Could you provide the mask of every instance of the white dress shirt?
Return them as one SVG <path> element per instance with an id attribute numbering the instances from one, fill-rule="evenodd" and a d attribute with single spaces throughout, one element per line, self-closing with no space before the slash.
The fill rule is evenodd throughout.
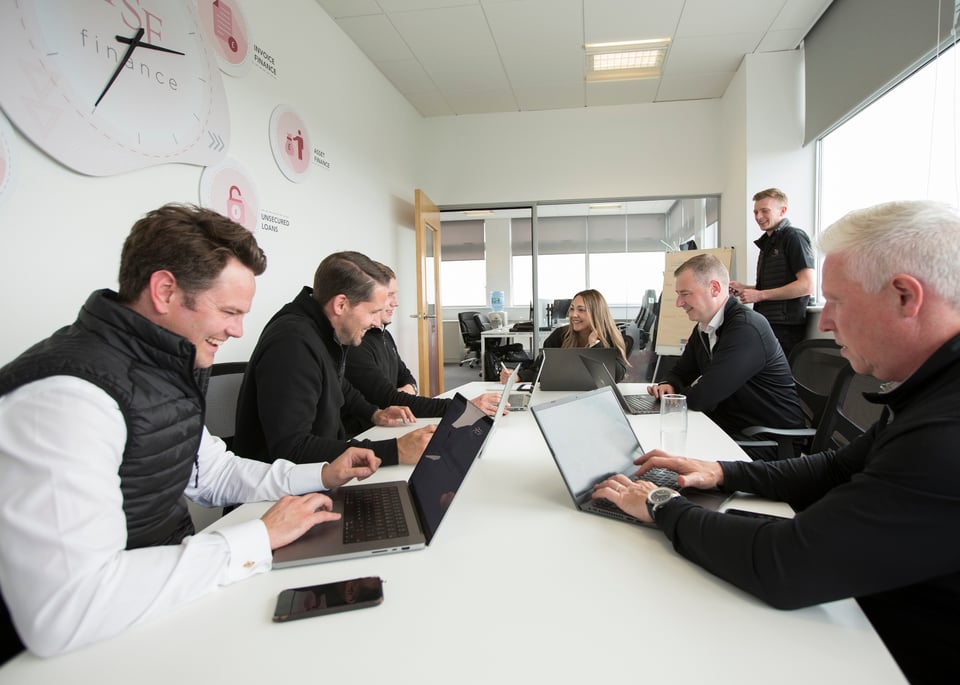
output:
<path id="1" fill-rule="evenodd" d="M 30 383 L 0 398 L 0 588 L 21 637 L 30 650 L 42 656 L 54 655 L 118 634 L 133 625 L 177 607 L 217 588 L 271 569 L 272 556 L 266 528 L 260 519 L 186 538 L 181 544 L 126 550 L 127 531 L 118 471 L 126 438 L 126 424 L 117 403 L 95 384 L 74 377 L 58 376 Z M 195 465 L 184 495 L 204 506 L 262 500 L 322 490 L 321 464 L 296 465 L 283 459 L 271 464 L 240 458 L 227 451 L 223 441 L 204 430 L 198 454 L 199 482 Z"/>

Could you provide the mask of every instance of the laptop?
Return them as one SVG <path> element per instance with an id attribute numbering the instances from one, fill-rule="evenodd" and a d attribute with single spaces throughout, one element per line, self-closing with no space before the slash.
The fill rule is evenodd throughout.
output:
<path id="1" fill-rule="evenodd" d="M 581 360 L 593 379 L 597 388 L 609 386 L 613 391 L 624 412 L 633 415 L 658 414 L 660 410 L 660 403 L 658 399 L 649 394 L 623 395 L 613 377 L 603 363 L 581 355 Z"/>
<path id="2" fill-rule="evenodd" d="M 618 473 L 633 479 L 639 467 L 632 462 L 644 451 L 610 386 L 533 406 L 531 410 L 551 452 L 577 509 L 590 513 L 642 525 L 649 525 L 624 512 L 607 500 L 591 499 L 594 485 Z M 713 510 L 719 509 L 731 496 L 726 493 L 678 487 L 675 472 L 665 469 L 653 469 L 641 478 L 678 490 L 691 501 Z"/>
<path id="3" fill-rule="evenodd" d="M 510 411 L 523 411 L 527 409 L 532 396 L 532 392 L 520 391 L 514 391 L 519 376 L 520 364 L 512 370 L 505 383 L 501 392 L 501 400 L 499 404 L 494 418 L 495 422 L 500 418 L 507 409 L 508 402 Z"/>
<path id="4" fill-rule="evenodd" d="M 597 386 L 581 360 L 581 356 L 601 362 L 610 372 L 611 376 L 615 377 L 617 364 L 621 353 L 615 348 L 592 347 L 594 348 L 546 348 L 542 350 L 543 359 L 538 378 L 540 389 L 546 391 L 571 391 L 594 390 Z"/>
<path id="5" fill-rule="evenodd" d="M 333 501 L 333 511 L 343 513 L 340 520 L 318 524 L 297 540 L 273 552 L 273 568 L 279 568 L 395 552 L 417 550 L 429 545 L 467 473 L 480 451 L 493 425 L 493 419 L 459 393 L 454 397 L 409 479 L 404 481 L 348 485 L 327 493 Z"/>

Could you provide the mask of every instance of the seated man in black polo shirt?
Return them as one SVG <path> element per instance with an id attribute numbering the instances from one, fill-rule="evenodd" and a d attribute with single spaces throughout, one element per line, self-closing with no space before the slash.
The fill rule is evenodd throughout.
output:
<path id="1" fill-rule="evenodd" d="M 715 256 L 706 253 L 695 256 L 680 265 L 675 272 L 677 297 L 676 306 L 683 308 L 691 321 L 696 322 L 683 353 L 661 383 L 649 386 L 648 391 L 658 398 L 661 394 L 678 393 L 687 395 L 688 408 L 704 412 L 735 440 L 741 438 L 740 431 L 752 425 L 761 425 L 777 428 L 801 428 L 804 420 L 791 370 L 767 319 L 742 304 L 729 294 L 729 276 L 727 270 Z M 746 451 L 755 459 L 776 459 L 776 448 L 752 448 Z"/>

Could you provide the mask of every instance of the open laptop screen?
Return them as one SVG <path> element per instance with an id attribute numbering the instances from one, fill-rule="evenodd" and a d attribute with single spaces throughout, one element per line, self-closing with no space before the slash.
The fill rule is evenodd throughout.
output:
<path id="1" fill-rule="evenodd" d="M 593 485 L 604 478 L 617 473 L 633 471 L 632 460 L 643 451 L 611 388 L 606 387 L 533 407 L 533 413 L 569 488 L 577 501 L 586 493 L 592 492 Z"/>
<path id="2" fill-rule="evenodd" d="M 471 465 L 475 460 L 493 425 L 493 420 L 458 392 L 446 412 L 409 479 L 409 485 L 414 503 L 418 507 L 426 542 L 430 542 Z"/>

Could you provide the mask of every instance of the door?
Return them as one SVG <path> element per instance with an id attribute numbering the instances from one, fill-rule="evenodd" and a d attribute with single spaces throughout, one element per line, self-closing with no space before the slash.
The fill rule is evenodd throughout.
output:
<path id="1" fill-rule="evenodd" d="M 417 263 L 417 312 L 414 316 L 418 319 L 419 380 L 418 384 L 422 394 L 434 396 L 444 392 L 443 369 L 442 314 L 440 294 L 441 226 L 439 210 L 421 189 L 416 189 L 415 194 L 416 255 Z"/>

